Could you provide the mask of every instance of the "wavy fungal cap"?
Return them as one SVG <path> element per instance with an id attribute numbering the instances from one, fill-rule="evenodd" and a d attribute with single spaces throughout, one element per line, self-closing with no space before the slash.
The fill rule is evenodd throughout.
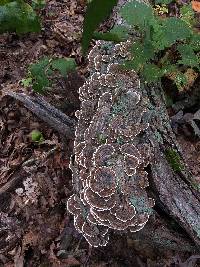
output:
<path id="1" fill-rule="evenodd" d="M 145 189 L 148 185 L 147 173 L 143 169 L 148 164 L 150 153 L 150 145 L 139 141 L 138 135 L 142 136 L 149 125 L 144 118 L 147 111 L 146 102 L 142 97 L 140 93 L 140 83 L 137 74 L 133 71 L 123 70 L 118 62 L 125 57 L 130 57 L 128 50 L 131 42 L 120 43 L 113 47 L 99 42 L 96 45 L 89 54 L 89 69 L 94 71 L 87 82 L 79 89 L 79 93 L 81 102 L 81 108 L 76 113 L 78 121 L 75 134 L 74 151 L 75 156 L 70 165 L 73 175 L 74 194 L 67 200 L 67 208 L 70 213 L 74 215 L 74 225 L 78 232 L 82 234 L 90 245 L 95 247 L 104 246 L 108 243 L 109 237 L 109 229 L 120 230 L 127 230 L 134 232 L 141 230 L 145 225 L 149 218 L 154 201 L 148 197 Z"/>

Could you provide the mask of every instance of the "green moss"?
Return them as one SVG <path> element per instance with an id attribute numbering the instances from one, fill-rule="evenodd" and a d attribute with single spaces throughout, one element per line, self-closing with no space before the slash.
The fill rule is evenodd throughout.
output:
<path id="1" fill-rule="evenodd" d="M 181 162 L 179 154 L 176 152 L 177 151 L 171 148 L 167 148 L 169 149 L 166 149 L 165 154 L 166 158 L 173 170 L 179 172 L 183 170 L 184 168 Z"/>
<path id="2" fill-rule="evenodd" d="M 41 132 L 37 130 L 33 130 L 30 134 L 31 136 L 31 140 L 34 142 L 38 142 L 39 143 L 45 140 L 44 139 L 44 138 Z"/>
<path id="3" fill-rule="evenodd" d="M 105 144 L 107 139 L 107 138 L 108 137 L 103 134 L 98 133 L 97 135 L 97 139 L 100 144 Z"/>

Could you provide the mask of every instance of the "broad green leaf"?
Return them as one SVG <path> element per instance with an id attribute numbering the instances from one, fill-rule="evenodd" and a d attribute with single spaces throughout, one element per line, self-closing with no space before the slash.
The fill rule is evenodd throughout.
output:
<path id="1" fill-rule="evenodd" d="M 75 60 L 72 58 L 61 58 L 53 59 L 49 57 L 45 57 L 45 58 L 40 59 L 37 63 L 31 64 L 29 68 L 29 77 L 31 77 L 33 86 L 33 90 L 34 90 L 40 93 L 43 93 L 46 87 L 48 87 L 52 86 L 52 81 L 51 77 L 55 72 L 55 70 L 58 70 L 63 77 L 66 77 L 68 72 L 73 71 L 75 70 L 76 66 Z"/>
<path id="2" fill-rule="evenodd" d="M 125 62 L 125 66 L 130 69 L 130 68 L 135 70 L 138 71 L 141 69 L 146 62 L 153 58 L 154 54 L 154 51 L 152 46 L 150 42 L 147 42 L 147 41 L 143 44 L 139 41 L 138 41 L 134 43 L 131 48 L 131 52 L 133 59 Z"/>
<path id="3" fill-rule="evenodd" d="M 161 50 L 172 45 L 177 41 L 180 40 L 185 40 L 191 36 L 192 32 L 190 28 L 187 23 L 177 18 L 171 17 L 164 20 L 162 20 L 160 25 L 156 30 L 154 27 L 154 30 L 152 40 L 154 47 Z"/>
<path id="4" fill-rule="evenodd" d="M 162 72 L 159 67 L 158 67 L 154 64 L 147 64 L 143 66 L 145 67 L 144 68 L 142 72 L 141 73 L 144 78 L 148 83 L 150 82 L 154 82 L 159 80 L 162 76 Z"/>
<path id="5" fill-rule="evenodd" d="M 30 65 L 30 71 L 33 76 L 39 76 L 44 73 L 45 73 L 47 67 L 50 63 L 50 61 L 51 59 L 47 57 L 46 57 L 42 59 L 41 59 L 36 63 Z"/>
<path id="6" fill-rule="evenodd" d="M 83 29 L 82 46 L 83 53 L 86 54 L 88 50 L 89 44 L 92 38 L 93 33 L 97 28 L 101 22 L 108 17 L 112 10 L 115 5 L 117 4 L 118 0 L 94 0 L 89 3 L 88 2 L 86 13 L 84 19 Z"/>
<path id="7" fill-rule="evenodd" d="M 45 88 L 51 86 L 51 83 L 49 79 L 45 76 L 39 76 L 35 78 L 33 85 L 33 90 L 39 93 L 43 93 Z"/>
<path id="8" fill-rule="evenodd" d="M 113 27 L 110 31 L 110 33 L 115 34 L 121 39 L 126 40 L 128 39 L 129 33 L 129 29 L 126 27 L 121 25 L 117 25 Z"/>
<path id="9" fill-rule="evenodd" d="M 100 32 L 94 32 L 92 38 L 98 40 L 103 40 L 107 41 L 120 42 L 124 41 L 124 39 L 120 38 L 117 34 L 109 32 L 104 33 Z"/>
<path id="10" fill-rule="evenodd" d="M 15 32 L 18 34 L 32 32 L 38 32 L 41 30 L 39 20 L 36 14 L 33 10 L 31 6 L 23 1 L 24 0 L 12 1 L 4 1 L 6 0 L 0 2 L 0 33 L 9 32 Z"/>
<path id="11" fill-rule="evenodd" d="M 31 76 L 33 80 L 33 90 L 37 91 L 35 92 L 43 93 L 45 87 L 49 87 L 51 84 L 50 80 L 48 78 L 48 73 L 47 73 L 49 69 L 50 65 L 50 63 L 51 59 L 47 57 L 42 59 L 41 59 L 36 63 L 31 65 L 29 68 L 31 75 Z"/>
<path id="12" fill-rule="evenodd" d="M 126 4 L 120 11 L 121 16 L 126 20 L 128 24 L 134 26 L 138 26 L 142 28 L 143 29 L 145 25 L 147 25 L 149 21 L 153 18 L 153 11 L 151 7 L 152 6 L 146 5 L 148 4 L 141 3 L 136 0 Z"/>
<path id="13" fill-rule="evenodd" d="M 177 40 L 184 40 L 190 37 L 192 33 L 191 29 L 190 28 L 185 21 L 182 20 L 174 17 L 171 17 L 163 21 L 162 25 L 164 34 L 165 34 L 165 39 L 166 43 L 170 45 L 174 44 Z"/>
<path id="14" fill-rule="evenodd" d="M 127 27 L 119 25 L 118 25 L 114 27 L 110 30 L 110 32 L 103 33 L 101 32 L 96 32 L 96 30 L 93 34 L 93 38 L 97 40 L 103 40 L 116 42 L 120 42 L 125 41 L 127 40 L 129 35 L 129 31 Z"/>
<path id="15" fill-rule="evenodd" d="M 2 6 L 6 4 L 14 1 L 15 0 L 1 0 L 0 2 L 0 6 Z"/>
<path id="16" fill-rule="evenodd" d="M 181 60 L 178 61 L 178 64 L 182 64 L 188 66 L 195 67 L 199 67 L 199 59 L 190 45 L 182 44 L 181 44 L 177 46 L 177 49 L 181 56 Z"/>
<path id="17" fill-rule="evenodd" d="M 66 77 L 68 72 L 73 71 L 75 70 L 76 66 L 75 60 L 72 58 L 60 58 L 58 59 L 53 59 L 51 63 L 51 65 L 52 69 L 60 71 L 61 75 L 64 77 Z"/>

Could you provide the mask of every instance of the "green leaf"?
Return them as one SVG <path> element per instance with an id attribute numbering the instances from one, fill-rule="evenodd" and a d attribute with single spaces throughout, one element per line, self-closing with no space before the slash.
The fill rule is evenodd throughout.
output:
<path id="1" fill-rule="evenodd" d="M 50 59 L 51 60 L 49 57 L 45 57 L 45 58 L 40 59 L 38 62 L 30 65 L 30 71 L 33 76 L 40 76 L 41 74 L 45 73 L 45 71 L 47 67 L 50 63 Z"/>
<path id="2" fill-rule="evenodd" d="M 117 42 L 121 42 L 124 40 L 117 35 L 117 34 L 109 32 L 104 33 L 100 32 L 94 32 L 92 37 L 94 38 L 92 39 L 101 40 L 110 41 Z"/>
<path id="3" fill-rule="evenodd" d="M 163 76 L 177 71 L 177 66 L 170 63 L 171 62 L 166 62 L 166 64 L 161 68 L 162 74 Z"/>
<path id="4" fill-rule="evenodd" d="M 88 50 L 89 44 L 92 38 L 93 33 L 97 28 L 102 21 L 108 17 L 112 10 L 115 5 L 117 4 L 118 0 L 92 0 L 87 6 L 86 14 L 84 18 L 83 30 L 82 45 L 82 49 L 84 54 L 86 54 Z"/>
<path id="5" fill-rule="evenodd" d="M 32 78 L 31 77 L 27 77 L 29 78 L 23 79 L 22 78 L 21 82 L 24 87 L 30 87 L 28 86 L 32 85 Z"/>
<path id="6" fill-rule="evenodd" d="M 148 64 L 146 65 L 145 65 L 143 70 L 142 73 L 141 73 L 144 78 L 148 83 L 150 82 L 154 82 L 159 80 L 162 76 L 162 72 L 159 67 L 158 67 L 154 64 Z"/>
<path id="7" fill-rule="evenodd" d="M 0 33 L 9 32 L 15 32 L 18 34 L 32 32 L 38 32 L 41 30 L 39 20 L 36 14 L 30 5 L 21 0 L 15 1 L 1 1 L 0 6 Z"/>
<path id="8" fill-rule="evenodd" d="M 49 87 L 51 84 L 51 83 L 48 78 L 48 73 L 51 59 L 47 57 L 44 58 L 39 60 L 37 63 L 30 65 L 29 69 L 33 80 L 33 90 L 37 91 L 35 92 L 43 93 L 45 87 Z"/>
<path id="9" fill-rule="evenodd" d="M 174 0 L 155 0 L 155 4 L 168 4 L 172 2 Z"/>
<path id="10" fill-rule="evenodd" d="M 200 34 L 193 34 L 190 40 L 190 43 L 189 44 L 194 51 L 200 51 Z"/>
<path id="11" fill-rule="evenodd" d="M 137 1 L 133 1 L 131 2 L 126 4 L 120 11 L 121 16 L 126 20 L 128 24 L 134 26 L 138 26 L 142 28 L 143 29 L 145 25 L 147 25 L 149 21 L 153 18 L 153 12 L 152 8 L 148 5 Z"/>
<path id="12" fill-rule="evenodd" d="M 45 6 L 46 5 L 45 0 L 33 0 L 31 6 L 32 4 L 33 9 L 43 9 Z"/>
<path id="13" fill-rule="evenodd" d="M 166 148 L 165 155 L 167 160 L 171 166 L 173 170 L 179 172 L 183 170 L 184 168 L 181 162 L 181 159 L 179 155 L 175 149 L 169 148 L 167 150 Z"/>
<path id="14" fill-rule="evenodd" d="M 158 49 L 162 50 L 165 48 L 169 47 L 179 40 L 185 40 L 191 36 L 192 32 L 190 28 L 187 23 L 181 20 L 181 19 L 171 17 L 164 20 L 160 21 L 160 25 L 155 28 L 154 26 L 154 30 L 152 40 L 153 46 Z"/>
<path id="15" fill-rule="evenodd" d="M 51 64 L 52 68 L 52 69 L 57 70 L 60 72 L 63 77 L 66 77 L 68 72 L 73 71 L 75 70 L 76 66 L 75 60 L 72 58 L 61 58 L 57 59 L 52 60 Z"/>
<path id="16" fill-rule="evenodd" d="M 115 34 L 121 39 L 124 41 L 126 41 L 128 39 L 129 35 L 129 29 L 127 27 L 120 25 L 116 25 L 118 26 L 114 26 L 110 31 L 110 33 Z"/>
<path id="17" fill-rule="evenodd" d="M 103 33 L 101 32 L 94 32 L 92 37 L 97 40 L 103 40 L 116 42 L 120 42 L 125 41 L 127 40 L 129 35 L 129 31 L 127 27 L 119 25 L 115 26 L 110 30 L 110 32 Z"/>
<path id="18" fill-rule="evenodd" d="M 31 137 L 31 140 L 34 142 L 40 142 L 44 141 L 44 138 L 42 134 L 39 130 L 34 130 L 30 133 Z"/>
<path id="19" fill-rule="evenodd" d="M 133 59 L 125 62 L 125 67 L 127 67 L 129 69 L 133 69 L 137 71 L 139 71 L 143 66 L 146 62 L 153 58 L 154 54 L 154 50 L 150 42 L 146 41 L 143 45 L 140 41 L 136 41 L 132 46 L 131 49 L 131 53 L 133 57 Z"/>
<path id="20" fill-rule="evenodd" d="M 177 46 L 177 50 L 178 50 L 181 56 L 181 60 L 178 61 L 178 64 L 181 64 L 192 67 L 198 67 L 200 62 L 199 63 L 199 58 L 197 56 L 194 52 L 193 48 L 189 45 L 183 44 L 181 44 Z"/>
<path id="21" fill-rule="evenodd" d="M 194 16 L 194 11 L 193 11 L 191 3 L 187 5 L 183 5 L 180 9 L 180 11 L 181 19 L 186 22 L 189 26 L 192 26 L 193 25 L 195 21 Z"/>
<path id="22" fill-rule="evenodd" d="M 49 57 L 46 57 L 41 59 L 36 63 L 30 65 L 29 70 L 30 74 L 28 75 L 31 76 L 33 84 L 33 90 L 39 92 L 39 93 L 43 93 L 46 87 L 50 87 L 52 85 L 52 81 L 51 77 L 57 69 L 63 77 L 66 77 L 68 72 L 73 71 L 75 70 L 76 66 L 75 60 L 72 58 L 61 58 L 53 59 Z"/>
<path id="23" fill-rule="evenodd" d="M 35 78 L 33 85 L 33 90 L 39 93 L 43 93 L 45 88 L 51 86 L 51 82 L 49 80 L 46 76 L 39 76 Z"/>

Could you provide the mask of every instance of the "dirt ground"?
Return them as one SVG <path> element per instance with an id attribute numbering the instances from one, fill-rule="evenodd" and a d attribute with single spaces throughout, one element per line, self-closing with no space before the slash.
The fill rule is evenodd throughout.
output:
<path id="1" fill-rule="evenodd" d="M 81 38 L 84 15 L 86 4 L 86 0 L 47 0 L 45 8 L 41 11 L 42 29 L 41 34 L 27 34 L 20 37 L 14 34 L 1 34 L 0 39 L 0 209 L 1 227 L 12 232 L 12 236 L 7 236 L 5 232 L 0 233 L 0 238 L 5 241 L 0 243 L 0 267 L 24 267 L 50 267 L 83 266 L 102 267 L 106 266 L 119 267 L 131 266 L 136 267 L 155 267 L 196 266 L 185 262 L 185 265 L 179 265 L 180 261 L 185 261 L 192 255 L 182 253 L 176 254 L 172 251 L 164 250 L 156 251 L 150 247 L 140 247 L 136 241 L 129 240 L 124 234 L 111 235 L 111 241 L 106 248 L 91 248 L 76 230 L 73 225 L 73 219 L 66 210 L 66 200 L 72 194 L 71 173 L 69 166 L 69 159 L 73 149 L 73 140 L 61 137 L 57 132 L 13 98 L 8 96 L 3 96 L 1 92 L 7 88 L 16 92 L 30 93 L 30 89 L 24 88 L 20 81 L 26 77 L 28 65 L 45 56 L 56 57 L 70 57 L 75 58 L 77 65 L 77 73 L 70 74 L 67 78 L 62 78 L 49 90 L 45 94 L 46 100 L 70 117 L 74 118 L 75 111 L 79 108 L 78 89 L 84 82 L 87 76 L 87 61 L 81 54 Z M 192 138 L 193 133 L 191 127 L 187 128 L 188 137 L 180 126 L 178 130 L 178 137 L 186 156 L 186 160 L 197 180 L 200 181 L 200 138 Z M 30 133 L 35 129 L 41 131 L 45 141 L 39 144 L 31 140 Z"/>

